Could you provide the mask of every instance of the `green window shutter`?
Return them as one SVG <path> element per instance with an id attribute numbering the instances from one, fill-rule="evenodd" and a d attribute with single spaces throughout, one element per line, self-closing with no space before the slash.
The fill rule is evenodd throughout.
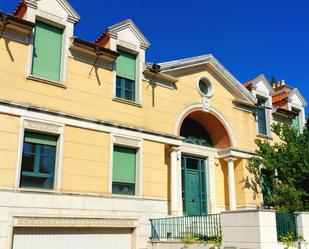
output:
<path id="1" fill-rule="evenodd" d="M 116 146 L 114 146 L 113 159 L 113 182 L 131 183 L 135 183 L 136 165 L 136 150 L 134 149 Z"/>
<path id="2" fill-rule="evenodd" d="M 136 73 L 136 56 L 129 53 L 123 51 L 119 51 L 120 55 L 117 57 L 116 64 L 116 70 L 117 76 L 119 76 L 130 80 L 135 81 Z"/>
<path id="3" fill-rule="evenodd" d="M 267 131 L 266 114 L 265 106 L 266 108 L 266 101 L 264 99 L 260 98 L 258 98 L 258 102 L 259 106 L 257 108 L 257 114 L 258 126 L 258 130 L 259 134 L 266 135 L 267 135 Z"/>
<path id="4" fill-rule="evenodd" d="M 25 132 L 24 139 L 25 142 L 34 143 L 38 144 L 47 145 L 56 146 L 58 138 L 55 136 L 44 134 L 29 132 Z"/>
<path id="5" fill-rule="evenodd" d="M 299 115 L 297 115 L 292 121 L 292 123 L 296 130 L 297 129 L 300 133 L 300 124 Z"/>
<path id="6" fill-rule="evenodd" d="M 63 30 L 49 25 L 39 21 L 37 21 L 36 24 L 34 42 L 33 56 L 32 71 L 32 75 L 52 80 L 59 81 L 60 79 L 61 66 L 62 44 L 62 38 Z"/>

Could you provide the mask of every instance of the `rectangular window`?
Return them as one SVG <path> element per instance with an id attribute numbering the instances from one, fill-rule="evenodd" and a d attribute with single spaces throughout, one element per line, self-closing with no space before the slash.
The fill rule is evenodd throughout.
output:
<path id="1" fill-rule="evenodd" d="M 129 148 L 117 146 L 114 146 L 113 157 L 113 172 L 112 193 L 115 194 L 134 195 L 135 193 L 136 166 L 136 153 L 137 153 L 136 149 Z"/>
<path id="2" fill-rule="evenodd" d="M 257 114 L 258 128 L 258 133 L 263 135 L 267 135 L 267 130 L 266 113 L 266 100 L 261 98 L 258 98 L 258 106 L 256 110 Z"/>
<path id="3" fill-rule="evenodd" d="M 33 52 L 32 69 L 32 75 L 46 79 L 57 81 L 60 81 L 61 69 L 62 45 L 62 40 L 63 30 L 36 20 Z"/>
<path id="4" fill-rule="evenodd" d="M 20 183 L 20 187 L 32 188 L 53 189 L 54 185 L 54 178 L 56 158 L 56 150 L 58 137 L 56 136 L 30 132 L 26 131 L 24 137 L 23 149 L 21 171 Z"/>
<path id="5" fill-rule="evenodd" d="M 135 101 L 136 97 L 135 98 L 136 86 L 135 88 L 136 82 L 136 56 L 126 52 L 120 50 L 119 53 L 120 54 L 117 58 L 116 63 L 116 75 L 117 73 L 116 82 L 116 97 L 132 101 Z"/>

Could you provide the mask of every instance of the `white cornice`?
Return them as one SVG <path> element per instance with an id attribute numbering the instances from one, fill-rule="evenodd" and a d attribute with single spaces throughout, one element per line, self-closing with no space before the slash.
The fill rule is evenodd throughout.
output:
<path id="1" fill-rule="evenodd" d="M 213 55 L 209 54 L 205 55 L 194 57 L 178 60 L 160 63 L 159 64 L 161 67 L 162 72 L 166 72 L 166 73 L 190 67 L 193 67 L 201 65 L 206 64 L 210 65 L 233 86 L 235 90 L 237 90 L 244 98 L 246 100 L 252 103 L 256 103 L 256 98 L 233 76 Z"/>

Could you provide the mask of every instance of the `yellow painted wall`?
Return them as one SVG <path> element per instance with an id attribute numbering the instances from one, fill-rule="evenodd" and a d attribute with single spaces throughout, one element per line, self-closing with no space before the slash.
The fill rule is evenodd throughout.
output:
<path id="1" fill-rule="evenodd" d="M 250 188 L 250 183 L 254 176 L 248 171 L 247 166 L 247 160 L 245 159 L 238 159 L 235 163 L 235 181 L 236 191 L 237 205 L 239 206 L 250 205 L 255 206 L 259 206 L 260 202 L 259 193 L 255 193 L 251 187 Z"/>
<path id="2" fill-rule="evenodd" d="M 68 63 L 67 86 L 64 88 L 26 79 L 26 70 L 28 63 L 28 46 L 11 41 L 6 47 L 2 38 L 0 44 L 0 77 L 1 81 L 0 92 L 0 99 L 42 107 L 78 115 L 105 120 L 165 133 L 173 133 L 177 117 L 182 110 L 192 104 L 201 103 L 201 97 L 196 89 L 196 80 L 201 76 L 207 76 L 213 84 L 214 92 L 211 105 L 222 114 L 230 125 L 236 141 L 236 147 L 246 150 L 255 151 L 254 140 L 256 136 L 256 123 L 252 114 L 234 108 L 232 101 L 235 97 L 231 93 L 231 89 L 216 75 L 205 67 L 203 71 L 192 72 L 188 75 L 179 76 L 180 81 L 176 83 L 177 91 L 157 86 L 154 91 L 154 106 L 152 89 L 147 81 L 142 83 L 142 107 L 137 107 L 112 100 L 113 86 L 113 72 L 101 68 L 97 70 L 97 77 L 94 69 L 89 77 L 92 65 L 69 58 Z M 108 189 L 109 134 L 71 127 L 65 127 L 65 136 L 62 190 L 66 192 L 82 192 L 107 193 Z M 168 198 L 168 171 L 169 157 L 164 144 L 148 141 L 144 141 L 142 180 L 143 181 L 143 196 Z M 217 160 L 216 175 L 217 205 L 228 206 L 227 164 L 222 160 Z M 5 169 L 2 162 L 0 171 L 5 171 L 6 177 L 0 174 L 0 185 L 12 186 L 14 179 L 14 169 Z M 13 151 L 9 152 L 14 154 L 13 148 L 17 149 L 17 131 L 1 135 L 5 138 L 11 135 L 10 141 L 7 146 Z M 250 202 L 247 196 L 242 198 L 243 191 L 238 189 L 240 203 Z M 243 167 L 238 165 L 236 174 L 238 178 L 245 174 Z M 8 164 L 11 168 L 16 157 L 12 156 Z"/>
<path id="3" fill-rule="evenodd" d="M 222 159 L 216 159 L 215 162 L 215 168 L 216 188 L 216 199 L 217 205 L 221 208 L 227 208 L 229 207 L 229 203 L 228 184 L 228 179 L 227 162 L 226 162 Z"/>
<path id="4" fill-rule="evenodd" d="M 109 161 L 109 144 L 110 138 L 109 134 L 90 130 L 67 126 L 66 125 L 64 133 L 64 153 L 63 170 L 62 191 L 72 192 L 99 193 L 108 194 Z"/>
<path id="5" fill-rule="evenodd" d="M 17 153 L 19 140 L 20 121 L 19 117 L 4 114 L 0 114 L 0 187 L 13 188 L 15 184 L 16 164 Z"/>
<path id="6" fill-rule="evenodd" d="M 113 84 L 113 72 L 101 68 L 97 70 L 98 79 L 94 69 L 89 77 L 89 75 L 92 65 L 80 62 L 70 58 L 68 62 L 67 89 L 26 79 L 25 75 L 28 62 L 28 47 L 11 41 L 9 45 L 14 62 L 11 59 L 2 39 L 0 42 L 0 54 L 1 58 L 0 71 L 1 84 L 0 99 L 9 100 L 16 102 L 34 105 L 88 117 L 97 118 L 101 119 L 148 129 L 155 131 L 173 134 L 177 117 L 182 110 L 188 106 L 197 103 L 201 103 L 201 97 L 197 92 L 195 84 L 198 77 L 203 76 L 207 76 L 213 84 L 214 90 L 214 95 L 212 99 L 212 106 L 222 113 L 229 123 L 236 138 L 236 146 L 243 149 L 255 150 L 253 141 L 256 134 L 256 124 L 252 114 L 238 110 L 233 107 L 232 101 L 235 97 L 220 78 L 205 68 L 204 72 L 193 72 L 189 75 L 181 76 L 179 82 L 177 82 L 177 90 L 173 90 L 165 88 L 159 86 L 155 88 L 154 95 L 154 107 L 152 104 L 152 89 L 147 82 L 143 82 L 142 87 L 142 108 L 118 102 L 112 100 Z"/>
<path id="7" fill-rule="evenodd" d="M 143 146 L 143 161 L 142 176 L 143 196 L 150 197 L 158 197 L 162 198 L 167 199 L 168 195 L 168 176 L 169 158 L 164 144 L 150 141 L 144 139 Z M 168 157 L 168 160 L 165 158 Z"/>

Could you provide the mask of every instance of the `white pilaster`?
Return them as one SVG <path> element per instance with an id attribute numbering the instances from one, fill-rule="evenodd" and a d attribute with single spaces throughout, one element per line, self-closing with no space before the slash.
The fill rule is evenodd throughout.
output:
<path id="1" fill-rule="evenodd" d="M 178 167 L 178 161 L 180 160 L 179 155 L 179 148 L 177 147 L 172 147 L 170 151 L 171 152 L 170 156 L 171 160 L 170 171 L 170 207 L 171 215 L 178 215 L 178 190 L 178 174 L 179 176 Z"/>
<path id="2" fill-rule="evenodd" d="M 237 159 L 235 158 L 226 158 L 228 159 L 224 159 L 228 162 L 228 177 L 229 195 L 229 210 L 236 210 L 236 198 L 235 181 L 234 163 L 234 161 Z"/>
<path id="3" fill-rule="evenodd" d="M 216 186 L 215 171 L 215 167 L 214 156 L 209 156 L 207 162 L 207 171 L 206 169 L 207 175 L 207 187 L 208 191 L 207 192 L 208 206 L 208 212 L 211 213 L 217 213 L 216 196 L 216 190 L 215 192 Z"/>

